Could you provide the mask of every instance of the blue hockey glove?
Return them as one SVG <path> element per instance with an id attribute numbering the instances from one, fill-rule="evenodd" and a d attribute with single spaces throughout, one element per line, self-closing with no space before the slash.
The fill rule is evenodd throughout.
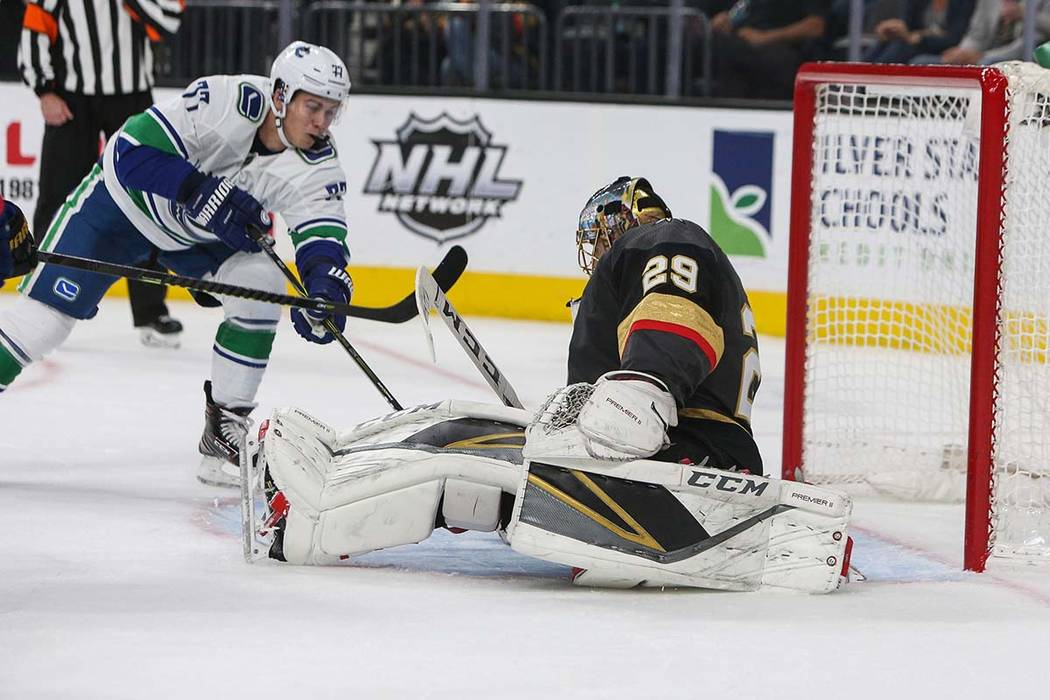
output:
<path id="1" fill-rule="evenodd" d="M 35 242 L 29 230 L 28 224 L 22 212 L 15 204 L 0 197 L 0 287 L 6 278 L 22 276 L 32 270 L 36 263 Z"/>
<path id="2" fill-rule="evenodd" d="M 345 257 L 342 247 L 332 242 L 318 241 L 305 246 L 296 252 L 296 262 L 302 282 L 309 296 L 339 303 L 349 303 L 353 290 L 353 283 L 345 268 Z M 321 312 L 295 308 L 290 312 L 295 331 L 306 340 L 320 344 L 330 343 L 335 337 L 324 327 L 323 322 L 329 315 Z M 331 320 L 341 333 L 345 328 L 346 315 L 331 315 Z"/>
<path id="3" fill-rule="evenodd" d="M 251 195 L 237 187 L 228 178 L 206 177 L 188 196 L 185 203 L 187 217 L 199 226 L 214 234 L 224 243 L 235 250 L 259 253 L 260 249 L 248 227 L 256 227 L 268 232 L 272 225 L 271 219 L 260 203 Z"/>

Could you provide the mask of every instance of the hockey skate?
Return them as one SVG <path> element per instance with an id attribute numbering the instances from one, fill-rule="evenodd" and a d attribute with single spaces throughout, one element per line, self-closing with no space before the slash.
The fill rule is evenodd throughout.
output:
<path id="1" fill-rule="evenodd" d="M 149 323 L 138 327 L 140 332 L 140 339 L 144 346 L 150 347 L 178 349 L 181 342 L 181 333 L 183 329 L 181 322 L 167 315 L 162 315 Z"/>
<path id="2" fill-rule="evenodd" d="M 224 406 L 215 402 L 211 394 L 211 381 L 205 381 L 204 390 L 206 399 L 205 414 L 205 425 L 199 445 L 199 450 L 202 456 L 198 472 L 198 480 L 209 485 L 227 487 L 239 487 L 241 482 L 240 463 L 240 453 L 250 422 L 248 415 L 255 406 L 250 405 L 240 406 Z"/>

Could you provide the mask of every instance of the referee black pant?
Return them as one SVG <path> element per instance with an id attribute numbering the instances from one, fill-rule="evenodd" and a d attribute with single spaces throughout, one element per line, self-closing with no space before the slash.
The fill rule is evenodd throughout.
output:
<path id="1" fill-rule="evenodd" d="M 106 139 L 118 130 L 127 118 L 148 108 L 154 102 L 149 91 L 125 95 L 95 96 L 75 94 L 59 91 L 58 95 L 64 99 L 73 115 L 72 119 L 59 126 L 46 125 L 42 144 L 39 180 L 39 194 L 33 219 L 33 227 L 38 243 L 42 240 L 54 216 L 66 198 L 100 158 L 100 132 Z M 168 312 L 165 302 L 166 287 L 128 280 L 128 285 L 134 326 L 147 325 Z M 146 266 L 158 270 L 163 269 L 156 263 L 157 250 Z"/>

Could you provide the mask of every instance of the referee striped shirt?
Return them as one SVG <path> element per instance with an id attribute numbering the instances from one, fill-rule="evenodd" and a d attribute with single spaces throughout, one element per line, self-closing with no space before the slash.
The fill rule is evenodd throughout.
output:
<path id="1" fill-rule="evenodd" d="M 23 79 L 38 95 L 62 89 L 67 92 L 86 95 L 120 95 L 146 91 L 153 85 L 153 58 L 150 44 L 174 36 L 180 23 L 185 0 L 28 0 L 18 54 L 18 63 Z"/>

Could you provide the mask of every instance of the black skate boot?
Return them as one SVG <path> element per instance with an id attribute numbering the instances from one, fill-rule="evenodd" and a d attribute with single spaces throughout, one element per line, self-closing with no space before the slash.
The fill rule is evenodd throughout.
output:
<path id="1" fill-rule="evenodd" d="M 181 322 L 167 315 L 163 315 L 146 324 L 139 326 L 141 343 L 149 347 L 167 348 L 176 349 L 180 347 L 180 340 L 183 329 Z"/>
<path id="2" fill-rule="evenodd" d="M 211 398 L 211 381 L 205 381 L 204 390 L 206 399 L 205 414 L 205 426 L 199 445 L 199 450 L 202 456 L 198 472 L 198 480 L 209 485 L 228 487 L 240 487 L 240 448 L 250 424 L 248 417 L 254 405 L 234 406 L 224 406 L 217 403 Z"/>

